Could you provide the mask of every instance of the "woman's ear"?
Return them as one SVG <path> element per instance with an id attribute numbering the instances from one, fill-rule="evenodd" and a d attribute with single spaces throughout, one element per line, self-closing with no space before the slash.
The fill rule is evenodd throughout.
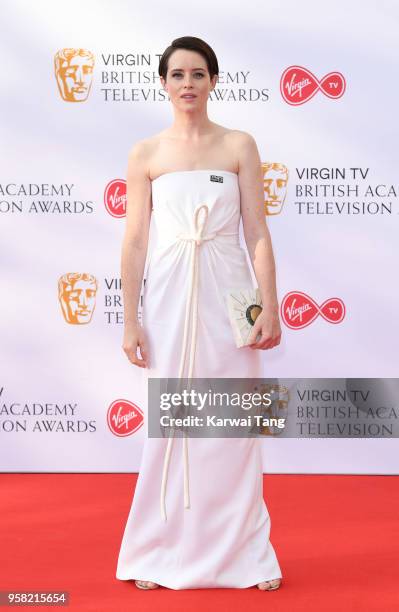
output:
<path id="1" fill-rule="evenodd" d="M 215 75 L 213 76 L 211 81 L 212 85 L 211 92 L 214 89 L 218 81 L 218 75 Z"/>

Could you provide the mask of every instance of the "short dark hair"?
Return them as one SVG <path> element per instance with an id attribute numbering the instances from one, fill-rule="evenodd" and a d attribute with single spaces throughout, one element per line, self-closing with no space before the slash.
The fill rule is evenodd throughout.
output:
<path id="1" fill-rule="evenodd" d="M 215 75 L 219 75 L 219 68 L 217 58 L 215 53 L 211 47 L 206 42 L 199 38 L 190 36 L 183 36 L 172 41 L 171 45 L 167 47 L 163 53 L 159 63 L 158 71 L 159 75 L 166 79 L 169 58 L 174 51 L 178 49 L 184 49 L 194 51 L 200 54 L 205 60 L 207 64 L 209 74 L 211 79 Z"/>

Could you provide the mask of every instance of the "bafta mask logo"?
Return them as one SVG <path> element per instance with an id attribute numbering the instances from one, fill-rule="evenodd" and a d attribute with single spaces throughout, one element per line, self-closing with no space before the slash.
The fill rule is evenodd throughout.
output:
<path id="1" fill-rule="evenodd" d="M 106 187 L 104 195 L 104 203 L 106 209 L 110 215 L 116 218 L 121 218 L 126 216 L 126 205 L 127 201 L 126 186 L 126 180 L 122 179 L 113 179 Z"/>
<path id="2" fill-rule="evenodd" d="M 84 49 L 70 48 L 65 48 L 57 52 L 54 57 L 55 71 L 55 76 L 60 94 L 63 100 L 70 102 L 81 102 L 86 100 L 90 91 L 94 66 L 94 55 L 89 51 Z"/>
<path id="3" fill-rule="evenodd" d="M 288 180 L 288 169 L 284 164 L 278 163 L 262 163 L 262 167 L 264 179 L 264 190 L 265 196 L 264 205 L 265 215 L 276 215 L 281 212 L 285 199 Z"/>
<path id="4" fill-rule="evenodd" d="M 92 274 L 86 273 L 68 273 L 60 277 L 58 284 L 58 295 L 65 322 L 76 325 L 85 324 L 90 322 L 95 308 L 96 293 L 98 287 L 96 278 Z"/>
<path id="5" fill-rule="evenodd" d="M 290 396 L 288 389 L 283 385 L 279 385 L 267 383 L 260 385 L 260 393 L 270 394 L 271 401 L 271 405 L 262 408 L 262 416 L 264 420 L 268 419 L 272 424 L 276 421 L 283 420 L 286 422 L 288 418 L 288 408 Z M 263 425 L 261 428 L 260 434 L 266 436 L 279 436 L 285 429 L 273 424 L 270 425 Z"/>

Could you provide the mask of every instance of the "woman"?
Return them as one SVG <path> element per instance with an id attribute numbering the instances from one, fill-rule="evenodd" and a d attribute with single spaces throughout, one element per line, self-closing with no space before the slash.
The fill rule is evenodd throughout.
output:
<path id="1" fill-rule="evenodd" d="M 274 257 L 263 211 L 263 180 L 259 155 L 254 138 L 245 132 L 229 129 L 208 120 L 206 102 L 218 79 L 218 63 L 212 48 L 196 37 L 181 37 L 165 50 L 159 65 L 160 82 L 172 101 L 175 116 L 173 125 L 155 136 L 135 144 L 129 156 L 127 185 L 128 197 L 126 228 L 122 252 L 122 280 L 125 314 L 123 349 L 132 364 L 147 370 L 148 377 L 241 378 L 262 377 L 260 350 L 269 349 L 279 344 L 281 335 L 276 292 Z M 138 480 L 120 551 L 116 576 L 122 580 L 134 579 L 138 588 L 152 589 L 162 585 L 173 589 L 194 588 L 244 588 L 256 585 L 263 591 L 280 587 L 282 573 L 269 537 L 270 519 L 262 494 L 262 470 L 259 438 L 231 439 L 176 439 L 146 438 Z M 238 227 L 241 213 L 243 221 L 244 234 L 264 306 L 253 327 L 250 345 L 236 349 L 223 298 L 226 288 L 252 287 L 252 281 L 244 250 L 239 246 Z M 144 292 L 142 325 L 138 322 L 137 311 L 148 246 L 150 222 L 156 244 L 150 253 Z"/>

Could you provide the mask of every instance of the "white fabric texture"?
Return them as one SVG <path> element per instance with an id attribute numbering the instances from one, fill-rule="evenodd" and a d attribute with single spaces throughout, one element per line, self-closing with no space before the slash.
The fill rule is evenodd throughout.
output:
<path id="1" fill-rule="evenodd" d="M 203 588 L 245 588 L 266 580 L 283 577 L 269 536 L 271 521 L 263 496 L 260 438 L 151 438 L 147 436 L 132 504 L 124 532 L 118 559 L 116 578 L 123 580 L 136 579 L 152 581 L 172 589 Z M 240 195 L 237 173 L 218 170 L 192 170 L 166 173 L 152 181 L 152 205 L 151 228 L 152 242 L 144 291 L 142 319 L 148 342 L 150 367 L 145 370 L 145 378 L 254 378 L 263 376 L 260 351 L 235 345 L 224 296 L 229 289 L 254 287 L 245 252 L 239 243 Z"/>

